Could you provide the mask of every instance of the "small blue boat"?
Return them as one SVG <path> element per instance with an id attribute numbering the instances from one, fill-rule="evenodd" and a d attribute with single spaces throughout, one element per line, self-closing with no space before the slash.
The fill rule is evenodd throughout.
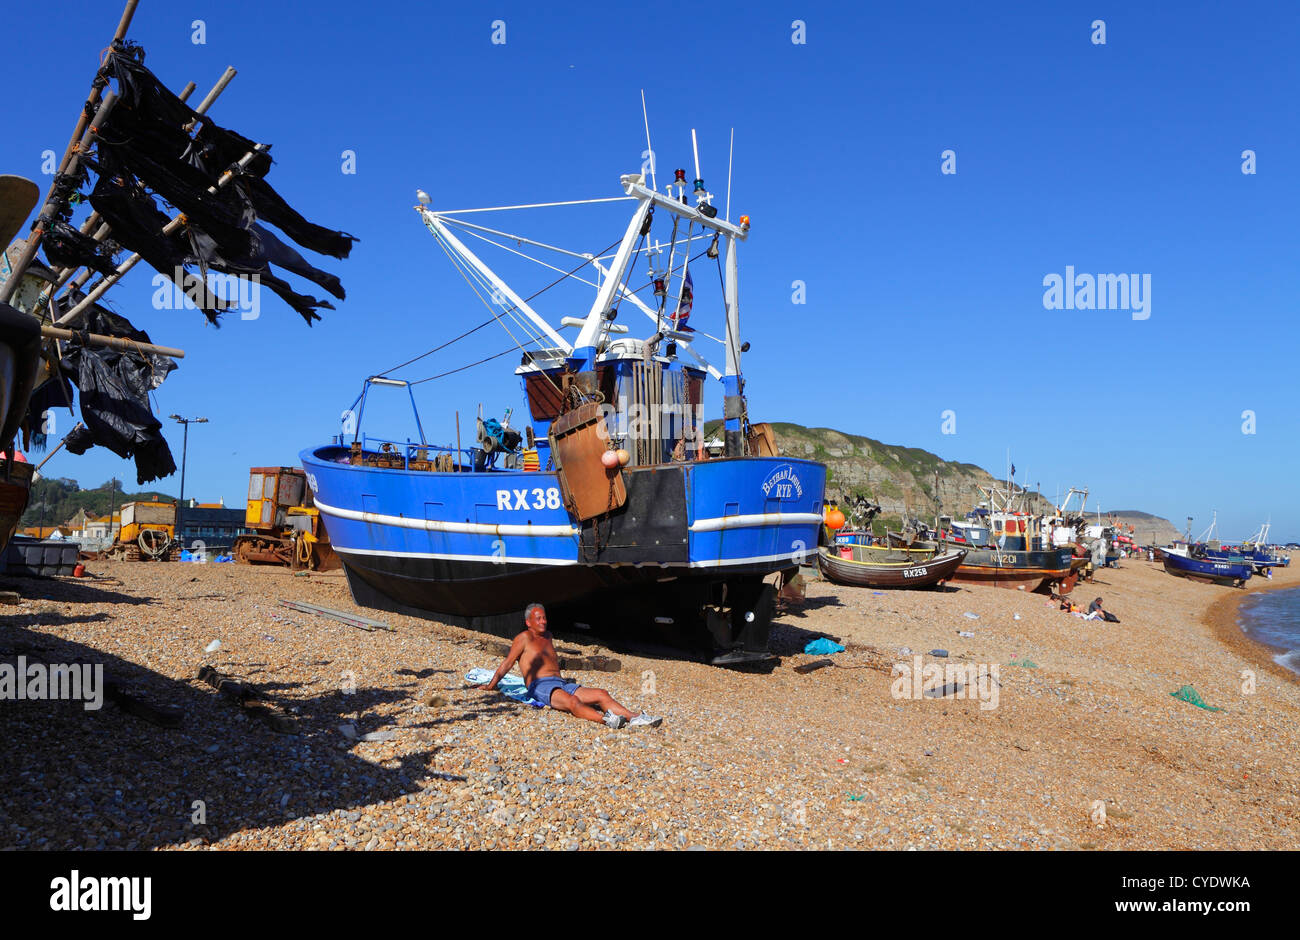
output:
<path id="1" fill-rule="evenodd" d="M 1242 587 L 1253 574 L 1253 566 L 1245 560 L 1230 561 L 1225 558 L 1217 558 L 1197 551 L 1200 546 L 1193 546 L 1191 556 L 1183 556 L 1166 552 L 1163 559 L 1165 571 L 1177 576 L 1229 586 Z M 1200 553 L 1204 557 L 1194 557 Z"/>
<path id="2" fill-rule="evenodd" d="M 463 231 L 503 233 L 430 208 L 423 192 L 417 211 L 440 245 L 501 309 L 493 312 L 523 352 L 516 369 L 530 417 L 521 435 L 504 420 L 479 419 L 474 448 L 430 444 L 416 411 L 417 441 L 383 440 L 362 435 L 359 420 L 371 387 L 415 385 L 385 374 L 368 378 L 353 409 L 358 421 L 328 443 L 301 451 L 301 463 L 357 604 L 411 613 L 479 629 L 518 631 L 528 603 L 544 604 L 552 626 L 641 633 L 661 642 L 699 651 L 718 665 L 766 659 L 776 592 L 769 575 L 792 574 L 815 557 L 822 530 L 826 467 L 814 461 L 780 456 L 767 426 L 749 425 L 742 381 L 736 255 L 749 230 L 748 216 L 733 222 L 719 216 L 701 179 L 694 180 L 695 205 L 688 204 L 683 171 L 677 171 L 676 193 L 662 193 L 637 173 L 622 177 L 623 192 L 633 211 L 617 251 L 609 255 L 565 251 L 572 276 L 583 268 L 597 294 L 585 318 L 563 317 L 559 327 L 580 330 L 569 342 L 456 236 Z M 714 368 L 692 345 L 700 335 L 685 322 L 707 285 L 720 284 L 724 368 Z M 711 377 L 723 386 L 722 455 L 711 454 L 702 416 L 704 386 Z M 627 337 L 629 326 L 615 322 L 619 310 L 650 319 L 647 340 Z M 645 284 L 627 286 L 636 259 L 650 264 Z M 551 249 L 547 243 L 511 234 L 508 251 L 527 245 Z M 668 244 L 650 239 L 659 228 Z"/>

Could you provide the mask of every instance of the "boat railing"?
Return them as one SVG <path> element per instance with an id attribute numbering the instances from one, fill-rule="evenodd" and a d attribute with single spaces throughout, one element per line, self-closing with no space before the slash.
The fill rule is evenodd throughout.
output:
<path id="1" fill-rule="evenodd" d="M 340 434 L 339 444 L 350 449 L 350 463 L 360 466 L 417 471 L 440 471 L 444 472 L 467 471 L 472 463 L 470 451 L 450 445 L 431 444 L 426 442 L 406 440 L 402 441 L 377 437 L 362 434 L 352 441 L 345 441 Z"/>
<path id="2" fill-rule="evenodd" d="M 451 472 L 492 471 L 498 469 L 492 461 L 480 466 L 486 455 L 477 448 L 459 448 L 450 444 L 443 445 L 419 441 L 387 439 L 363 434 L 349 442 L 342 434 L 336 438 L 338 445 L 349 450 L 348 462 L 353 465 L 384 469 L 398 469 L 419 472 Z M 540 470 L 535 452 L 524 452 L 519 454 L 507 454 L 506 470 Z"/>

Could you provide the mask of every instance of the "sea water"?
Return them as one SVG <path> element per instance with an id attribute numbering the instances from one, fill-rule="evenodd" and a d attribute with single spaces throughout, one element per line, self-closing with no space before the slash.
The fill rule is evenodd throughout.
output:
<path id="1" fill-rule="evenodd" d="M 1280 664 L 1300 674 L 1300 588 L 1261 592 L 1245 597 L 1239 608 L 1239 622 L 1247 635 L 1258 641 L 1281 649 L 1275 660 Z"/>

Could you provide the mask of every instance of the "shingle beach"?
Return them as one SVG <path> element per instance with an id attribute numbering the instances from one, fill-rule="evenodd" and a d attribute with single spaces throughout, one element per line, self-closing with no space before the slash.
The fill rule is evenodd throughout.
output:
<path id="1" fill-rule="evenodd" d="M 295 576 L 286 570 L 229 565 L 89 563 L 91 578 L 12 581 L 22 602 L 0 609 L 0 662 L 101 663 L 128 699 L 179 715 L 179 727 L 167 728 L 111 702 L 92 712 L 77 702 L 1 701 L 0 847 L 219 850 L 850 848 L 1280 849 L 1300 846 L 1300 683 L 1237 628 L 1233 613 L 1242 591 L 1178 580 L 1146 561 L 1127 561 L 1074 591 L 1083 604 L 1100 595 L 1123 623 L 1085 622 L 1039 595 L 979 586 L 885 593 L 810 582 L 806 602 L 779 615 L 771 643 L 781 659 L 771 672 L 726 670 L 588 636 L 558 638 L 560 649 L 619 658 L 618 672 L 575 672 L 574 678 L 666 718 L 661 729 L 619 732 L 466 687 L 465 672 L 499 663 L 489 636 L 429 621 L 355 607 L 340 573 Z M 987 680 L 936 698 L 905 682 L 919 655 L 921 665 L 950 665 Z M 371 631 L 278 606 L 281 597 L 381 619 L 393 629 Z M 261 706 L 248 709 L 196 676 L 203 665 L 258 691 Z M 848 648 L 827 658 L 802 654 L 808 640 L 825 635 Z M 1300 585 L 1300 565 L 1250 587 Z M 1212 711 L 1172 694 L 1189 685 Z M 794 668 L 822 659 L 834 664 L 801 674 Z"/>

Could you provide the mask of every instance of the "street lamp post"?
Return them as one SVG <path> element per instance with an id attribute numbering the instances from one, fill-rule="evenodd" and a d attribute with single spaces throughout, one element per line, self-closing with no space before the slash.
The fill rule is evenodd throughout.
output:
<path id="1" fill-rule="evenodd" d="M 180 503 L 183 508 L 184 502 L 184 493 L 188 436 L 188 425 L 191 423 L 208 423 L 207 417 L 185 418 L 177 414 L 172 414 L 168 416 L 184 426 L 182 462 L 182 475 L 180 487 Z"/>

